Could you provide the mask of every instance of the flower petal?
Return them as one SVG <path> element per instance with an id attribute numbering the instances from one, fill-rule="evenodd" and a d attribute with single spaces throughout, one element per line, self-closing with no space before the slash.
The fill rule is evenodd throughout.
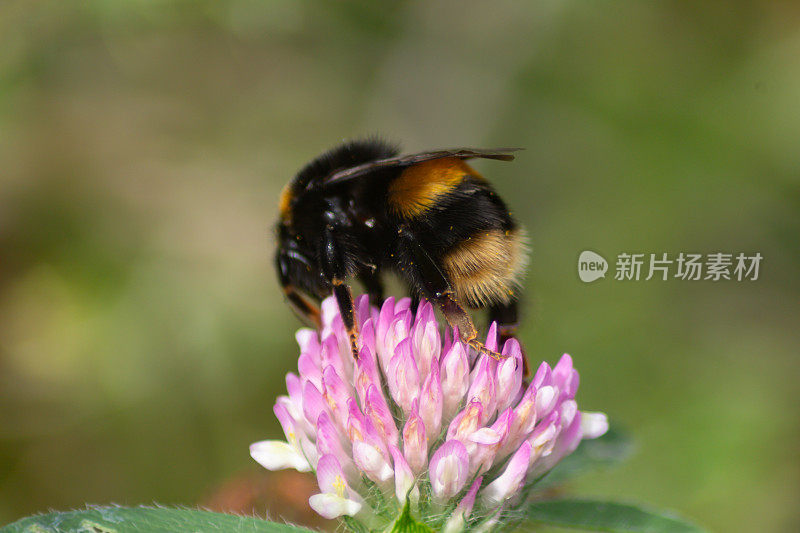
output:
<path id="1" fill-rule="evenodd" d="M 564 353 L 557 364 L 553 369 L 553 384 L 561 392 L 561 399 L 570 399 L 575 397 L 579 382 L 578 372 L 574 370 L 571 355 Z"/>
<path id="2" fill-rule="evenodd" d="M 328 493 L 323 493 L 314 495 L 309 498 L 309 504 L 313 510 L 323 517 L 329 519 L 333 519 L 342 516 L 354 516 L 362 509 L 362 504 L 356 501 L 340 497 L 334 494 Z"/>
<path id="3" fill-rule="evenodd" d="M 508 357 L 498 363 L 497 370 L 496 384 L 497 402 L 497 408 L 498 412 L 502 412 L 513 403 L 520 393 L 522 385 L 524 363 L 523 365 L 522 353 L 518 342 L 513 338 L 506 341 L 502 354 Z"/>
<path id="4" fill-rule="evenodd" d="M 550 367 L 547 362 L 542 362 L 538 368 L 531 382 L 531 386 L 537 389 L 544 385 L 550 385 L 552 381 L 552 371 Z"/>
<path id="5" fill-rule="evenodd" d="M 377 483 L 384 483 L 392 477 L 394 472 L 392 466 L 388 463 L 379 449 L 374 446 L 362 441 L 353 442 L 353 456 L 356 464 L 368 478 Z"/>
<path id="6" fill-rule="evenodd" d="M 312 426 L 316 427 L 318 417 L 323 412 L 328 411 L 328 405 L 320 391 L 314 383 L 309 381 L 305 383 L 303 394 L 303 405 L 304 415 L 306 419 Z"/>
<path id="7" fill-rule="evenodd" d="M 454 341 L 449 349 L 445 354 L 442 359 L 440 367 L 443 398 L 443 418 L 446 420 L 451 418 L 460 407 L 469 388 L 469 367 L 467 357 L 467 353 L 463 344 L 459 341 Z"/>
<path id="8" fill-rule="evenodd" d="M 399 299 L 395 305 L 395 313 L 399 313 L 403 311 L 409 310 L 411 305 L 411 297 L 404 297 Z"/>
<path id="9" fill-rule="evenodd" d="M 362 331 L 363 329 L 363 325 L 367 320 L 370 316 L 369 294 L 363 294 L 355 299 L 355 305 L 354 303 L 355 313 L 356 319 L 358 324 L 362 325 Z"/>
<path id="10" fill-rule="evenodd" d="M 517 448 L 526 437 L 533 429 L 537 421 L 535 397 L 537 392 L 533 383 L 531 383 L 519 402 L 513 410 L 514 416 L 510 422 L 509 435 L 503 448 L 499 453 L 503 458 Z"/>
<path id="11" fill-rule="evenodd" d="M 483 445 L 493 445 L 498 444 L 501 440 L 502 436 L 492 428 L 484 427 L 474 432 L 468 437 L 470 441 Z"/>
<path id="12" fill-rule="evenodd" d="M 379 351 L 382 351 L 386 334 L 395 316 L 395 298 L 392 295 L 383 302 L 380 311 L 378 321 L 375 328 L 376 342 Z"/>
<path id="13" fill-rule="evenodd" d="M 577 403 L 573 400 L 565 400 L 559 405 L 558 410 L 560 417 L 560 422 L 563 427 L 566 427 L 570 425 L 575 417 L 578 411 L 577 407 Z"/>
<path id="14" fill-rule="evenodd" d="M 349 337 L 342 328 L 342 336 L 330 335 L 323 340 L 321 354 L 321 367 L 324 371 L 327 367 L 332 366 L 340 378 L 349 380 L 352 375 L 352 368 L 349 369 L 345 368 L 344 361 L 348 361 L 351 367 L 353 359 L 350 348 Z M 342 357 L 343 353 L 347 357 Z"/>
<path id="15" fill-rule="evenodd" d="M 440 501 L 448 500 L 460 492 L 467 480 L 469 460 L 465 446 L 459 440 L 449 440 L 437 449 L 430 461 L 429 473 L 434 495 Z"/>
<path id="16" fill-rule="evenodd" d="M 381 381 L 376 359 L 373 351 L 369 347 L 365 346 L 360 350 L 360 354 L 356 363 L 356 367 L 354 371 L 354 384 L 360 400 L 366 402 L 366 395 L 370 385 L 374 384 L 380 387 Z"/>
<path id="17" fill-rule="evenodd" d="M 397 346 L 404 340 L 409 338 L 411 318 L 411 312 L 407 310 L 398 314 L 393 320 L 390 325 L 382 343 L 378 343 L 378 354 L 382 369 L 389 376 L 389 366 L 390 362 L 395 355 Z"/>
<path id="18" fill-rule="evenodd" d="M 582 411 L 581 422 L 582 439 L 593 439 L 601 436 L 607 432 L 609 428 L 608 418 L 607 418 L 606 414 L 599 412 L 590 412 Z"/>
<path id="19" fill-rule="evenodd" d="M 420 379 L 423 380 L 427 377 L 431 367 L 431 362 L 439 359 L 441 347 L 441 342 L 437 325 L 434 316 L 431 304 L 426 301 L 417 312 L 417 319 L 412 336 L 413 340 L 413 349 L 420 375 Z"/>
<path id="20" fill-rule="evenodd" d="M 364 442 L 372 446 L 381 452 L 385 459 L 388 461 L 389 455 L 385 440 L 375 427 L 370 418 L 364 415 L 359 408 L 355 399 L 351 398 L 348 401 L 347 434 L 352 443 L 360 442 Z"/>
<path id="21" fill-rule="evenodd" d="M 419 415 L 417 411 L 418 402 L 415 401 L 410 414 L 403 429 L 403 448 L 405 457 L 414 473 L 418 475 L 424 470 L 427 465 L 428 453 L 428 440 L 424 422 Z"/>
<path id="22" fill-rule="evenodd" d="M 434 321 L 435 324 L 435 314 L 433 306 L 430 302 L 426 300 L 422 300 L 418 305 L 414 322 L 415 329 L 420 323 Z"/>
<path id="23" fill-rule="evenodd" d="M 532 451 L 532 445 L 526 440 L 512 457 L 502 474 L 488 485 L 482 492 L 482 498 L 488 507 L 493 507 L 503 502 L 515 494 L 521 487 L 524 482 L 529 465 L 529 462 Z"/>
<path id="24" fill-rule="evenodd" d="M 496 352 L 498 351 L 498 326 L 496 321 L 492 321 L 488 329 L 486 340 L 484 344 L 485 347 L 490 350 Z"/>
<path id="25" fill-rule="evenodd" d="M 250 447 L 250 451 L 251 457 L 268 470 L 278 470 L 288 468 L 293 468 L 301 472 L 306 472 L 311 471 L 311 466 L 307 460 L 292 446 L 286 442 L 273 440 L 254 442 Z"/>
<path id="26" fill-rule="evenodd" d="M 562 429 L 557 436 L 549 454 L 540 458 L 534 465 L 532 472 L 532 476 L 538 476 L 548 471 L 557 464 L 560 460 L 574 451 L 580 443 L 582 437 L 581 426 L 582 413 L 578 412 L 574 417 L 571 424 L 567 427 Z"/>
<path id="27" fill-rule="evenodd" d="M 300 349 L 301 353 L 318 354 L 321 348 L 317 331 L 310 328 L 301 328 L 296 332 L 295 337 Z"/>
<path id="28" fill-rule="evenodd" d="M 530 460 L 531 464 L 540 457 L 549 455 L 552 451 L 560 430 L 560 416 L 558 412 L 554 412 L 539 424 L 538 424 L 527 440 L 531 444 L 533 451 Z"/>
<path id="29" fill-rule="evenodd" d="M 273 407 L 273 411 L 282 427 L 287 440 L 290 444 L 295 445 L 302 431 L 298 426 L 298 422 L 291 413 L 291 402 L 288 398 L 281 396 L 276 401 L 276 403 Z"/>
<path id="30" fill-rule="evenodd" d="M 481 474 L 489 470 L 494 460 L 502 439 L 502 435 L 490 428 L 482 428 L 471 434 L 466 445 L 470 457 L 469 472 L 469 477 L 471 478 L 478 474 Z"/>
<path id="31" fill-rule="evenodd" d="M 342 460 L 349 459 L 349 455 L 342 444 L 336 427 L 330 416 L 327 412 L 322 412 L 318 418 L 317 423 L 316 440 L 317 450 L 320 456 L 332 455 Z"/>
<path id="32" fill-rule="evenodd" d="M 376 337 L 374 327 L 374 322 L 372 318 L 368 318 L 362 327 L 359 336 L 362 344 L 359 353 L 359 361 L 364 355 L 363 351 L 369 349 L 369 356 L 375 364 L 377 364 L 376 353 Z"/>
<path id="33" fill-rule="evenodd" d="M 346 408 L 346 403 L 348 398 L 352 397 L 352 387 L 344 382 L 336 369 L 333 365 L 328 365 L 323 372 L 323 397 L 326 401 L 333 417 L 341 422 L 343 417 L 338 412 Z"/>
<path id="34" fill-rule="evenodd" d="M 376 384 L 371 384 L 368 389 L 366 398 L 364 411 L 366 416 L 369 416 L 377 431 L 388 444 L 396 445 L 399 437 L 399 432 L 384 396 Z"/>
<path id="35" fill-rule="evenodd" d="M 291 408 L 288 409 L 292 417 L 299 422 L 301 420 L 305 421 L 302 408 L 302 392 L 303 386 L 299 377 L 292 372 L 286 374 L 286 384 L 288 393 L 291 403 Z"/>
<path id="36" fill-rule="evenodd" d="M 494 415 L 496 410 L 497 402 L 495 382 L 496 368 L 496 361 L 487 355 L 483 354 L 478 358 L 478 363 L 474 372 L 474 378 L 467 394 L 467 398 L 468 402 L 475 401 L 479 401 L 483 407 L 480 424 L 486 424 Z"/>
<path id="37" fill-rule="evenodd" d="M 415 477 L 403 455 L 396 446 L 390 446 L 390 450 L 394 464 L 395 492 L 397 498 L 401 505 L 405 505 L 407 494 L 412 501 L 419 501 L 419 491 L 415 484 Z"/>
<path id="38" fill-rule="evenodd" d="M 310 381 L 319 389 L 322 383 L 322 375 L 319 358 L 315 359 L 307 353 L 301 353 L 298 360 L 298 369 L 301 380 L 305 383 Z"/>
<path id="39" fill-rule="evenodd" d="M 433 442 L 439 435 L 441 428 L 443 405 L 443 393 L 441 384 L 438 359 L 434 358 L 431 362 L 431 368 L 423 384 L 420 395 L 419 408 L 419 414 L 422 418 L 426 430 L 427 440 Z"/>
<path id="40" fill-rule="evenodd" d="M 545 385 L 536 390 L 535 402 L 536 416 L 537 419 L 541 419 L 545 417 L 556 407 L 558 400 L 557 394 L 558 392 L 556 388 L 552 386 Z"/>
<path id="41" fill-rule="evenodd" d="M 321 317 L 321 321 L 324 329 L 325 326 L 331 327 L 330 326 L 336 316 L 339 316 L 339 309 L 335 298 L 330 297 L 323 300 L 320 305 Z"/>
<path id="42" fill-rule="evenodd" d="M 390 392 L 394 400 L 402 409 L 406 414 L 410 411 L 412 402 L 419 397 L 419 389 L 420 385 L 419 372 L 413 356 L 411 338 L 405 338 L 397 345 L 394 356 L 389 363 L 389 371 L 387 378 Z"/>
<path id="43" fill-rule="evenodd" d="M 477 430 L 482 419 L 483 407 L 479 401 L 473 400 L 459 413 L 454 417 L 447 431 L 447 440 L 458 440 L 462 442 L 466 442 L 469 436 Z"/>

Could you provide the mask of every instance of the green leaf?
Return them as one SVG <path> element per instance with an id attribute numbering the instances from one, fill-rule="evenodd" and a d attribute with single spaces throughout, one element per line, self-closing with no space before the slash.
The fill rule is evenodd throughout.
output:
<path id="1" fill-rule="evenodd" d="M 647 509 L 633 505 L 591 500 L 553 500 L 530 503 L 525 509 L 526 516 L 529 520 L 564 527 L 580 528 L 587 530 L 613 532 L 667 533 L 702 533 L 703 529 L 682 519 L 669 511 Z"/>
<path id="2" fill-rule="evenodd" d="M 417 521 L 411 514 L 408 500 L 407 500 L 402 512 L 390 529 L 390 533 L 432 533 L 435 531 L 425 524 Z"/>
<path id="3" fill-rule="evenodd" d="M 141 507 L 131 508 L 109 506 L 105 507 L 91 507 L 85 510 L 53 513 L 24 518 L 0 529 L 0 533 L 124 533 L 128 532 L 171 533 L 189 532 L 194 533 L 233 531 L 240 533 L 307 533 L 312 530 L 286 524 L 272 522 L 256 518 L 189 509 Z"/>
<path id="4" fill-rule="evenodd" d="M 622 462 L 630 456 L 634 447 L 632 442 L 626 433 L 612 427 L 605 435 L 596 439 L 582 441 L 574 452 L 562 460 L 546 475 L 534 485 L 537 490 L 543 488 L 558 485 L 569 479 L 585 472 L 600 468 L 612 466 Z"/>

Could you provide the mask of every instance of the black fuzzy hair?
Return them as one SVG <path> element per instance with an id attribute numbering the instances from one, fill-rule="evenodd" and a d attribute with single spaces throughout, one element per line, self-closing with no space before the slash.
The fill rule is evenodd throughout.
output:
<path id="1" fill-rule="evenodd" d="M 333 148 L 314 159 L 299 171 L 293 181 L 294 190 L 307 187 L 312 182 L 324 179 L 336 171 L 372 161 L 396 156 L 399 152 L 399 147 L 376 137 L 365 139 L 348 141 Z"/>

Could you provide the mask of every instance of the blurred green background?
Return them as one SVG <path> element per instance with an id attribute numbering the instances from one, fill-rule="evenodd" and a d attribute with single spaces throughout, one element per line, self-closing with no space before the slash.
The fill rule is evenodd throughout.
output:
<path id="1" fill-rule="evenodd" d="M 279 189 L 305 161 L 343 139 L 380 132 L 410 151 L 452 146 L 525 146 L 515 163 L 478 162 L 531 234 L 527 316 L 521 335 L 531 359 L 555 361 L 564 350 L 572 354 L 583 379 L 578 402 L 586 409 L 604 411 L 636 435 L 639 451 L 624 467 L 582 478 L 569 491 L 672 507 L 716 531 L 797 531 L 800 527 L 798 379 L 800 375 L 800 6 L 795 2 L 462 2 L 148 1 L 86 0 L 82 2 L 7 0 L 0 3 L 0 524 L 36 511 L 106 502 L 184 504 L 200 503 L 241 472 L 259 472 L 246 447 L 254 440 L 282 435 L 270 409 L 297 354 L 292 333 L 299 325 L 282 300 L 272 269 L 272 229 Z M 585 248 L 614 259 L 620 252 L 759 252 L 764 256 L 758 281 L 578 281 L 575 261 Z"/>

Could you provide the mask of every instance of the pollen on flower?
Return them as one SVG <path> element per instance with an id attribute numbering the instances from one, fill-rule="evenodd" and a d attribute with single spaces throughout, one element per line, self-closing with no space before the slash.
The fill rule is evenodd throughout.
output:
<path id="1" fill-rule="evenodd" d="M 320 491 L 308 500 L 313 509 L 326 518 L 351 516 L 370 529 L 385 529 L 408 501 L 416 518 L 437 530 L 456 531 L 475 528 L 491 530 L 524 501 L 528 488 L 586 438 L 601 436 L 608 427 L 605 414 L 580 412 L 574 400 L 579 377 L 566 353 L 554 368 L 542 362 L 529 384 L 523 380 L 520 345 L 513 338 L 500 348 L 506 359 L 498 363 L 461 342 L 457 333 L 438 324 L 432 306 L 425 301 L 412 313 L 410 299 L 388 298 L 379 308 L 370 306 L 366 295 L 355 301 L 359 340 L 359 358 L 352 357 L 348 335 L 333 297 L 322 302 L 322 325 L 319 331 L 304 329 L 296 333 L 300 349 L 297 374 L 287 374 L 288 395 L 279 397 L 274 409 L 288 441 L 264 441 L 251 445 L 251 456 L 268 469 L 293 468 L 316 473 Z M 491 325 L 485 344 L 497 347 L 496 326 Z"/>
<path id="2" fill-rule="evenodd" d="M 337 496 L 342 498 L 345 496 L 345 492 L 347 487 L 344 480 L 341 476 L 337 475 L 335 478 L 333 485 L 335 489 Z"/>

